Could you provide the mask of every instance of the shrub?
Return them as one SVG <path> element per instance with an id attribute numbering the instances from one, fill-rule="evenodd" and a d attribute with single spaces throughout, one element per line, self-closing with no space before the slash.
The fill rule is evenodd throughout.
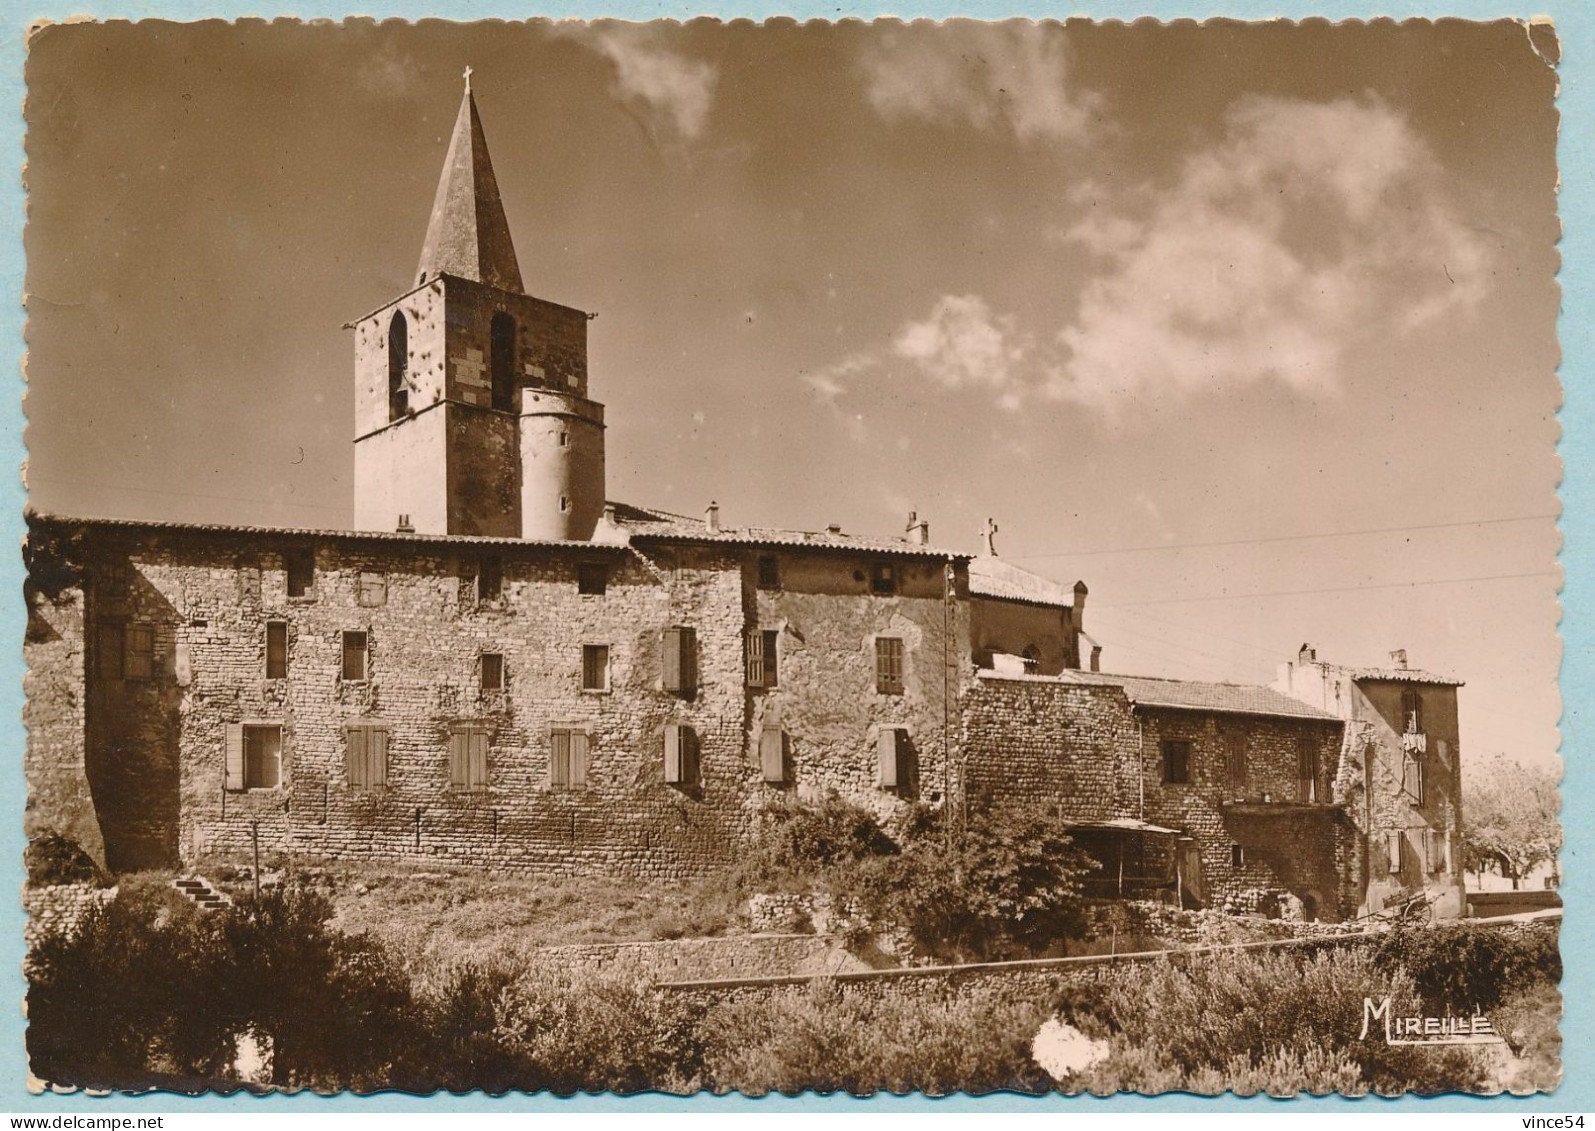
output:
<path id="1" fill-rule="evenodd" d="M 869 812 L 846 801 L 833 792 L 817 802 L 790 800 L 774 804 L 765 810 L 761 832 L 739 871 L 743 888 L 798 886 L 806 887 L 825 869 L 897 851 L 897 846 L 887 837 Z"/>
<path id="2" fill-rule="evenodd" d="M 1375 958 L 1383 969 L 1405 969 L 1411 973 L 1426 1009 L 1435 1014 L 1453 1013 L 1472 1008 L 1486 1010 L 1494 1008 L 1511 992 L 1540 981 L 1560 982 L 1562 971 L 1556 924 L 1532 923 L 1509 927 L 1489 926 L 1461 921 L 1422 928 L 1391 931 L 1379 941 Z"/>
<path id="3" fill-rule="evenodd" d="M 69 884 L 90 884 L 97 887 L 107 887 L 109 882 L 104 872 L 77 842 L 59 833 L 49 831 L 29 841 L 24 853 L 28 884 L 36 886 L 47 886 Z"/>

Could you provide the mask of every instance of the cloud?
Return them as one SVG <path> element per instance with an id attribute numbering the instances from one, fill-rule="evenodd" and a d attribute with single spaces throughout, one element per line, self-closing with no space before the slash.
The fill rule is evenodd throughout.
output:
<path id="1" fill-rule="evenodd" d="M 1051 395 L 1097 406 L 1123 405 L 1130 399 L 1165 393 L 1220 393 L 1272 380 L 1308 395 L 1332 395 L 1344 388 L 1346 355 L 1358 345 L 1394 338 L 1479 302 L 1489 270 L 1484 245 L 1464 226 L 1445 196 L 1445 172 L 1403 117 L 1373 98 L 1317 103 L 1253 97 L 1232 106 L 1218 143 L 1183 160 L 1171 184 L 1100 194 L 1088 217 L 1068 231 L 1068 241 L 1101 260 L 1103 270 L 1084 287 L 1075 315 L 1057 336 L 1062 352 L 1047 382 Z"/>
<path id="2" fill-rule="evenodd" d="M 692 139 L 700 135 L 707 121 L 718 73 L 710 63 L 690 58 L 664 45 L 658 28 L 624 25 L 591 29 L 581 38 L 611 61 L 615 68 L 615 92 L 622 99 L 639 101 L 670 123 L 679 134 Z"/>
<path id="3" fill-rule="evenodd" d="M 888 122 L 914 120 L 941 125 L 971 125 L 984 130 L 1005 128 L 1022 140 L 1038 139 L 1066 140 L 1083 138 L 1089 130 L 1095 98 L 1068 85 L 1066 37 L 1060 26 L 1018 21 L 990 24 L 955 19 L 943 25 L 921 22 L 884 31 L 870 41 L 859 58 L 871 106 Z"/>
<path id="4" fill-rule="evenodd" d="M 945 296 L 939 299 L 928 318 L 907 324 L 892 341 L 891 354 L 934 382 L 948 388 L 985 387 L 996 393 L 999 404 L 1006 408 L 1018 408 L 1018 368 L 1025 359 L 1026 347 L 1012 317 L 994 315 L 985 300 L 975 295 Z"/>

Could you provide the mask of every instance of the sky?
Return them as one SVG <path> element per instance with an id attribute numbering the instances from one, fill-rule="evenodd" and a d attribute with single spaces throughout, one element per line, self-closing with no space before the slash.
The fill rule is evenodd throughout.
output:
<path id="1" fill-rule="evenodd" d="M 1304 641 L 1331 662 L 1375 666 L 1405 647 L 1414 666 L 1461 677 L 1462 750 L 1553 766 L 1557 747 L 1557 253 L 1554 40 L 1511 23 L 970 23 L 411 24 L 218 22 L 60 25 L 34 34 L 28 57 L 28 485 L 35 508 L 74 515 L 343 528 L 352 514 L 353 341 L 342 325 L 410 289 L 467 63 L 528 292 L 589 311 L 591 395 L 607 404 L 608 497 L 692 514 L 718 500 L 725 522 L 900 535 L 910 509 L 929 519 L 934 543 L 974 553 L 990 517 L 1001 556 L 1063 583 L 1089 584 L 1085 621 L 1110 671 L 1266 683 Z"/>

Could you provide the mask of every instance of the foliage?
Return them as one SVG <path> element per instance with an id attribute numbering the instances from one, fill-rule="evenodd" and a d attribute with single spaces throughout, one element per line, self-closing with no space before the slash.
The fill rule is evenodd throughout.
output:
<path id="1" fill-rule="evenodd" d="M 871 812 L 848 802 L 832 791 L 816 802 L 784 799 L 764 809 L 762 827 L 736 878 L 737 886 L 747 891 L 795 886 L 808 887 L 825 870 L 896 852 L 898 847 L 882 831 Z"/>
<path id="2" fill-rule="evenodd" d="M 1534 923 L 1505 927 L 1457 921 L 1418 929 L 1394 930 L 1381 938 L 1374 952 L 1377 964 L 1386 971 L 1404 970 L 1410 973 L 1426 1008 L 1437 1015 L 1470 1009 L 1491 1010 L 1510 992 L 1543 981 L 1560 982 L 1562 971 L 1556 924 Z"/>
<path id="3" fill-rule="evenodd" d="M 1469 871 L 1498 870 L 1505 876 L 1521 877 L 1543 862 L 1554 860 L 1564 840 L 1559 818 L 1558 776 L 1543 768 L 1524 765 L 1499 752 L 1466 769 L 1463 786 L 1463 810 L 1467 818 L 1463 830 L 1464 865 Z"/>
<path id="4" fill-rule="evenodd" d="M 926 823 L 898 855 L 869 858 L 834 876 L 835 893 L 844 904 L 857 907 L 870 922 L 897 924 L 907 930 L 923 953 L 957 961 L 1019 957 L 1043 953 L 1062 941 L 1083 934 L 1085 923 L 1080 877 L 1096 865 L 1072 844 L 1061 821 L 1044 811 L 1025 808 L 991 810 L 956 836 L 947 837 L 935 823 Z"/>
<path id="5" fill-rule="evenodd" d="M 49 832 L 37 836 L 28 843 L 24 855 L 28 884 L 36 886 L 44 886 L 68 884 L 90 884 L 97 887 L 108 887 L 108 881 L 103 871 L 77 842 L 57 832 Z"/>

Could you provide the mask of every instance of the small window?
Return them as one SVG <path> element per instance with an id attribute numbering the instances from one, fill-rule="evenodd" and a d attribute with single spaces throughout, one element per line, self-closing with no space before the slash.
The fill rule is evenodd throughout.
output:
<path id="1" fill-rule="evenodd" d="M 695 629 L 687 626 L 676 626 L 664 630 L 662 636 L 662 687 L 664 691 L 681 694 L 689 694 L 695 691 L 697 683 Z"/>
<path id="2" fill-rule="evenodd" d="M 285 557 L 287 580 L 287 593 L 289 597 L 306 597 L 313 596 L 315 565 L 314 550 L 307 548 L 298 548 L 288 551 Z"/>
<path id="3" fill-rule="evenodd" d="M 887 637 L 878 637 L 875 642 L 876 652 L 876 689 L 878 694 L 899 695 L 904 694 L 904 646 L 901 638 Z"/>
<path id="4" fill-rule="evenodd" d="M 1298 799 L 1305 803 L 1315 803 L 1321 800 L 1319 776 L 1319 744 L 1316 735 L 1302 734 L 1297 738 L 1297 757 Z"/>
<path id="5" fill-rule="evenodd" d="M 1423 733 L 1424 727 L 1422 698 L 1417 689 L 1408 687 L 1402 691 L 1402 708 L 1404 729 L 1408 733 Z"/>
<path id="6" fill-rule="evenodd" d="M 280 725 L 246 725 L 241 728 L 243 741 L 243 788 L 248 789 L 266 789 L 278 787 L 281 780 L 281 759 L 282 729 Z"/>
<path id="7" fill-rule="evenodd" d="M 568 445 L 569 439 L 569 435 L 568 431 L 560 431 L 558 434 L 558 446 L 564 447 Z"/>
<path id="8" fill-rule="evenodd" d="M 559 507 L 560 513 L 568 513 L 570 509 L 571 504 L 568 496 L 561 495 L 559 499 Z"/>
<path id="9" fill-rule="evenodd" d="M 150 680 L 154 673 L 154 629 L 146 625 L 128 625 L 125 630 L 126 652 L 124 675 L 127 680 Z"/>
<path id="10" fill-rule="evenodd" d="M 585 731 L 577 729 L 556 729 L 551 732 L 549 782 L 550 788 L 557 790 L 581 790 L 586 788 L 589 754 L 589 737 Z"/>
<path id="11" fill-rule="evenodd" d="M 497 691 L 504 689 L 504 656 L 499 653 L 482 653 L 480 659 L 480 689 L 486 691 Z"/>
<path id="12" fill-rule="evenodd" d="M 365 681 L 368 677 L 368 634 L 363 631 L 344 631 L 342 635 L 342 679 L 347 682 Z"/>
<path id="13" fill-rule="evenodd" d="M 1388 873 L 1395 874 L 1401 872 L 1403 864 L 1403 857 L 1402 847 L 1404 836 L 1403 832 L 1395 831 L 1386 833 L 1386 845 L 1388 864 Z"/>
<path id="14" fill-rule="evenodd" d="M 488 731 L 482 725 L 462 723 L 451 727 L 449 754 L 449 780 L 451 789 L 462 791 L 480 791 L 489 788 Z"/>
<path id="15" fill-rule="evenodd" d="M 1162 744 L 1163 772 L 1163 783 L 1168 784 L 1189 784 L 1191 780 L 1190 763 L 1191 743 L 1186 740 L 1165 740 Z"/>
<path id="16" fill-rule="evenodd" d="M 375 724 L 358 724 L 345 727 L 346 780 L 352 790 L 369 790 L 385 788 L 387 784 L 389 733 L 386 726 Z"/>
<path id="17" fill-rule="evenodd" d="M 584 645 L 582 651 L 582 689 L 586 691 L 607 691 L 609 687 L 609 649 L 607 645 Z"/>
<path id="18" fill-rule="evenodd" d="M 580 594 L 601 595 L 606 592 L 609 569 L 607 563 L 579 563 L 578 568 L 578 590 Z"/>
<path id="19" fill-rule="evenodd" d="M 1241 868 L 1246 864 L 1245 851 L 1243 846 L 1239 844 L 1231 844 L 1230 851 L 1231 867 L 1237 869 Z"/>
<path id="20" fill-rule="evenodd" d="M 1027 674 L 1037 674 L 1040 668 L 1041 654 L 1039 648 L 1033 644 L 1027 644 L 1020 654 L 1025 663 L 1025 670 Z"/>
<path id="21" fill-rule="evenodd" d="M 1403 791 L 1409 795 L 1410 803 L 1421 807 L 1425 802 L 1423 765 L 1419 759 L 1413 757 L 1409 757 L 1404 760 L 1403 775 Z"/>
<path id="22" fill-rule="evenodd" d="M 664 779 L 667 784 L 683 785 L 695 783 L 698 779 L 697 736 L 692 727 L 684 724 L 667 724 L 664 729 Z"/>
<path id="23" fill-rule="evenodd" d="M 362 570 L 359 575 L 358 604 L 363 607 L 377 607 L 387 604 L 387 581 L 386 574 L 380 571 Z"/>
<path id="24" fill-rule="evenodd" d="M 778 687 L 778 654 L 779 630 L 756 630 L 749 633 L 746 642 L 746 680 L 748 687 L 773 688 Z"/>
<path id="25" fill-rule="evenodd" d="M 489 556 L 481 559 L 478 564 L 477 577 L 477 596 L 479 601 L 486 602 L 498 600 L 502 596 L 503 576 L 503 560 L 496 556 Z"/>
<path id="26" fill-rule="evenodd" d="M 760 589 L 771 590 L 780 589 L 781 583 L 780 558 L 775 555 L 762 555 L 758 557 L 757 570 L 757 584 Z"/>
<path id="27" fill-rule="evenodd" d="M 764 781 L 771 783 L 780 783 L 786 781 L 786 734 L 780 727 L 767 727 L 762 730 L 760 745 L 761 768 Z"/>
<path id="28" fill-rule="evenodd" d="M 266 650 L 265 679 L 287 679 L 288 661 L 288 626 L 286 621 L 268 621 L 265 626 L 265 646 Z"/>
<path id="29" fill-rule="evenodd" d="M 126 625 L 120 622 L 110 622 L 99 625 L 97 633 L 98 653 L 98 675 L 102 680 L 122 680 L 124 675 L 126 644 Z"/>
<path id="30" fill-rule="evenodd" d="M 895 594 L 898 590 L 898 579 L 895 565 L 888 563 L 879 563 L 873 566 L 871 573 L 871 590 L 877 594 Z"/>

